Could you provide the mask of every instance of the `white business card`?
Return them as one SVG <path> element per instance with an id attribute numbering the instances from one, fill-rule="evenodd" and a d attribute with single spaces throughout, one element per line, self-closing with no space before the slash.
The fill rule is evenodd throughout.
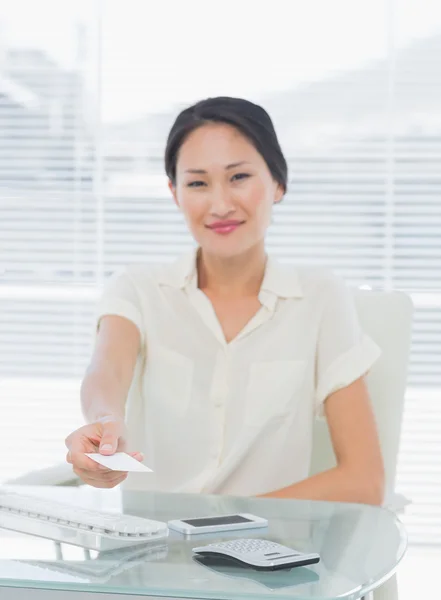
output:
<path id="1" fill-rule="evenodd" d="M 131 456 L 123 452 L 118 452 L 112 455 L 103 455 L 99 453 L 86 453 L 87 456 L 96 462 L 112 470 L 130 472 L 152 472 L 152 470 Z"/>

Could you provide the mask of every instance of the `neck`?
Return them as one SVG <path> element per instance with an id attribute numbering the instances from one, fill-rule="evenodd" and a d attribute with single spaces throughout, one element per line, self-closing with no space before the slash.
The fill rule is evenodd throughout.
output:
<path id="1" fill-rule="evenodd" d="M 226 258 L 211 255 L 199 249 L 197 261 L 198 277 L 198 286 L 201 290 L 210 292 L 215 295 L 230 298 L 234 297 L 257 296 L 259 292 L 265 272 L 266 260 L 264 245 L 262 244 L 249 250 L 242 255 Z"/>

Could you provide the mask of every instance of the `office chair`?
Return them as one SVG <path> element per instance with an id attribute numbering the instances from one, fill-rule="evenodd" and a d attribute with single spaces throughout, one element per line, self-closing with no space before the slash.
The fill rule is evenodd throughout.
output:
<path id="1" fill-rule="evenodd" d="M 400 292 L 376 292 L 355 290 L 355 299 L 358 315 L 362 328 L 376 343 L 381 348 L 382 354 L 366 377 L 378 430 L 385 469 L 386 489 L 385 505 L 401 509 L 401 498 L 394 494 L 397 460 L 401 430 L 407 375 L 413 307 L 408 296 Z M 314 425 L 313 450 L 310 471 L 312 475 L 334 467 L 336 463 L 326 422 L 318 419 Z"/>
<path id="2" fill-rule="evenodd" d="M 395 493 L 396 472 L 407 376 L 413 308 L 410 298 L 402 292 L 376 292 L 361 290 L 355 290 L 355 299 L 359 320 L 364 331 L 375 341 L 382 351 L 382 355 L 367 376 L 367 383 L 376 420 L 385 468 L 386 493 L 384 505 L 396 512 L 401 511 L 408 502 L 404 497 Z M 314 425 L 314 437 L 310 473 L 312 475 L 331 468 L 336 464 L 326 421 L 316 421 Z M 396 578 L 394 577 L 372 593 L 375 600 L 397 600 Z"/>

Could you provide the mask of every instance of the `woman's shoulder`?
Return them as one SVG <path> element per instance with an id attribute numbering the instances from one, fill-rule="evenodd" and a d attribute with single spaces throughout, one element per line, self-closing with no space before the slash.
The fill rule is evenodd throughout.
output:
<path id="1" fill-rule="evenodd" d="M 175 263 L 159 262 L 153 263 L 132 263 L 119 268 L 112 273 L 111 279 L 129 283 L 134 287 L 144 289 L 147 287 L 158 287 L 167 282 L 175 273 L 176 268 Z"/>
<path id="2" fill-rule="evenodd" d="M 300 265 L 297 264 L 293 265 L 284 265 L 283 268 L 284 277 L 296 281 L 303 297 L 308 297 L 336 292 L 346 288 L 346 284 L 343 278 L 331 269 L 321 266 Z"/>
<path id="3" fill-rule="evenodd" d="M 126 283 L 136 288 L 141 288 L 147 286 L 154 285 L 155 281 L 158 277 L 157 274 L 160 269 L 160 265 L 145 263 L 133 263 L 131 264 L 127 264 L 116 269 L 111 274 L 109 280 L 111 282 L 119 282 L 122 284 Z"/>

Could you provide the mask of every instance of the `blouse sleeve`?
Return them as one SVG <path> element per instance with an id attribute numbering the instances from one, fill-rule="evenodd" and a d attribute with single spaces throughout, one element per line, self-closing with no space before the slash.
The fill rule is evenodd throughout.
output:
<path id="1" fill-rule="evenodd" d="M 362 331 L 358 319 L 353 294 L 339 278 L 332 276 L 325 288 L 324 309 L 319 330 L 316 360 L 316 389 L 315 400 L 316 416 L 323 417 L 324 411 L 324 403 L 330 394 L 349 385 L 368 372 L 381 354 L 379 347 Z"/>
<path id="2" fill-rule="evenodd" d="M 97 329 L 99 329 L 101 318 L 107 315 L 113 315 L 123 317 L 135 324 L 139 331 L 141 336 L 141 343 L 144 344 L 144 329 L 140 295 L 136 287 L 136 281 L 128 269 L 115 273 L 106 283 L 100 299 L 97 306 L 96 315 Z"/>

